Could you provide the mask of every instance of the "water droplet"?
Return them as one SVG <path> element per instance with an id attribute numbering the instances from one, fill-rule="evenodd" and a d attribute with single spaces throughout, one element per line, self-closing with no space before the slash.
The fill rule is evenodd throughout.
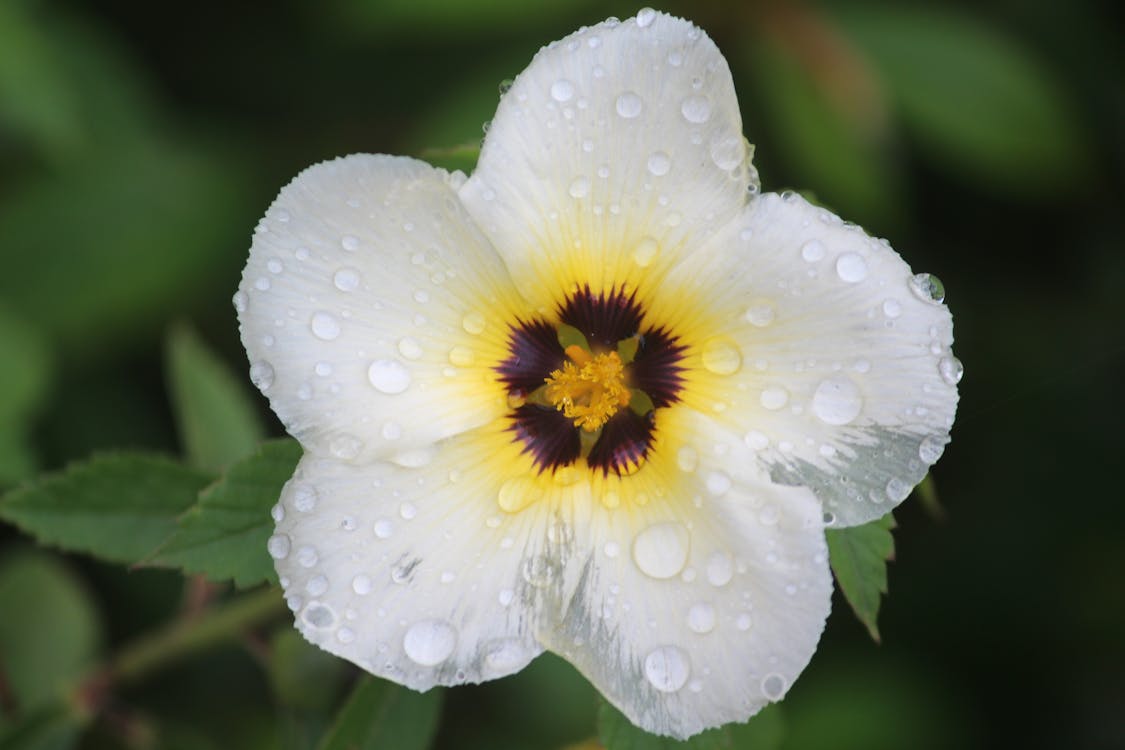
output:
<path id="1" fill-rule="evenodd" d="M 838 376 L 823 380 L 815 390 L 812 400 L 812 410 L 819 419 L 830 425 L 842 425 L 850 423 L 859 415 L 863 405 L 862 397 L 856 384 L 847 377 Z"/>
<path id="2" fill-rule="evenodd" d="M 571 197 L 578 199 L 585 197 L 588 194 L 590 185 L 589 180 L 585 177 L 576 177 L 571 183 L 568 190 Z"/>
<path id="3" fill-rule="evenodd" d="M 538 555 L 525 559 L 521 569 L 521 573 L 525 581 L 534 587 L 541 588 L 548 586 L 553 580 L 557 572 L 557 564 L 545 556 Z"/>
<path id="4" fill-rule="evenodd" d="M 771 386 L 762 391 L 760 397 L 760 404 L 765 408 L 771 410 L 778 410 L 784 407 L 788 403 L 789 397 L 789 393 L 785 388 L 778 386 Z"/>
<path id="5" fill-rule="evenodd" d="M 615 105 L 617 114 L 623 118 L 630 119 L 638 117 L 641 113 L 643 105 L 641 98 L 635 93 L 631 91 L 626 91 L 617 97 Z"/>
<path id="6" fill-rule="evenodd" d="M 698 455 L 694 448 L 687 446 L 682 446 L 677 453 L 677 464 L 682 471 L 692 473 L 696 468 L 698 464 Z"/>
<path id="7" fill-rule="evenodd" d="M 423 349 L 417 340 L 411 337 L 404 337 L 398 341 L 397 347 L 402 356 L 408 359 L 415 360 L 421 357 L 423 353 Z"/>
<path id="8" fill-rule="evenodd" d="M 941 359 L 938 364 L 938 371 L 944 381 L 951 386 L 959 383 L 963 376 L 964 369 L 960 360 L 953 356 L 948 356 Z"/>
<path id="9" fill-rule="evenodd" d="M 636 15 L 636 23 L 639 28 L 646 28 L 652 24 L 656 17 L 656 12 L 651 8 L 645 7 L 638 11 Z"/>
<path id="10" fill-rule="evenodd" d="M 358 238 L 350 235 L 344 235 L 341 240 L 341 245 L 343 249 L 350 252 L 357 250 L 360 244 Z"/>
<path id="11" fill-rule="evenodd" d="M 343 644 L 349 644 L 355 641 L 356 635 L 355 631 L 347 627 L 342 627 L 337 630 L 336 635 L 338 641 Z"/>
<path id="12" fill-rule="evenodd" d="M 333 315 L 323 311 L 318 311 L 312 315 L 310 323 L 311 330 L 316 337 L 326 341 L 334 340 L 340 335 L 341 329 L 339 323 Z"/>
<path id="13" fill-rule="evenodd" d="M 749 307 L 745 314 L 745 319 L 753 325 L 757 327 L 765 327 L 771 324 L 775 318 L 775 310 L 773 306 L 768 304 L 759 304 Z"/>
<path id="14" fill-rule="evenodd" d="M 919 456 L 922 461 L 929 465 L 936 463 L 943 453 L 947 442 L 947 438 L 930 435 L 924 438 L 919 445 Z"/>
<path id="15" fill-rule="evenodd" d="M 285 534 L 275 534 L 268 539 L 267 544 L 267 550 L 272 557 L 279 560 L 287 557 L 291 547 L 291 539 Z"/>
<path id="16" fill-rule="evenodd" d="M 332 627 L 336 621 L 336 617 L 334 611 L 326 605 L 318 603 L 308 605 L 310 606 L 303 613 L 303 620 L 309 625 L 316 628 L 324 629 Z"/>
<path id="17" fill-rule="evenodd" d="M 502 639 L 488 644 L 485 649 L 484 665 L 490 675 L 499 676 L 513 672 L 522 666 L 527 658 L 527 652 L 518 639 Z"/>
<path id="18" fill-rule="evenodd" d="M 450 349 L 448 356 L 450 363 L 459 367 L 467 367 L 472 365 L 475 360 L 475 356 L 472 350 L 463 346 L 455 346 Z"/>
<path id="19" fill-rule="evenodd" d="M 731 171 L 742 165 L 745 157 L 745 142 L 741 136 L 732 136 L 718 140 L 711 145 L 710 152 L 711 157 L 716 167 L 723 171 Z"/>
<path id="20" fill-rule="evenodd" d="M 356 458 L 363 448 L 363 442 L 356 437 L 346 433 L 335 436 L 330 442 L 329 449 L 333 456 L 342 460 L 350 460 Z"/>
<path id="21" fill-rule="evenodd" d="M 603 551 L 606 556 L 612 559 L 617 557 L 620 552 L 620 546 L 615 542 L 611 541 L 604 544 Z"/>
<path id="22" fill-rule="evenodd" d="M 849 283 L 857 283 L 865 279 L 867 275 L 867 264 L 863 257 L 856 253 L 844 253 L 837 258 L 836 265 L 836 270 L 840 279 Z"/>
<path id="23" fill-rule="evenodd" d="M 417 514 L 417 508 L 411 503 L 405 502 L 400 505 L 399 512 L 401 517 L 405 520 L 411 520 L 415 518 Z"/>
<path id="24" fill-rule="evenodd" d="M 498 503 L 501 509 L 508 513 L 516 513 L 537 501 L 542 495 L 542 491 L 537 482 L 533 479 L 525 477 L 514 477 L 504 482 L 498 492 Z"/>
<path id="25" fill-rule="evenodd" d="M 723 375 L 729 375 L 738 371 L 741 366 L 741 354 L 738 348 L 732 341 L 721 338 L 716 338 L 705 342 L 702 353 L 702 360 L 706 369 L 716 374 Z"/>
<path id="26" fill-rule="evenodd" d="M 751 430 L 744 436 L 744 442 L 751 448 L 755 450 L 762 450 L 769 446 L 769 439 L 763 432 Z"/>
<path id="27" fill-rule="evenodd" d="M 657 254 L 659 249 L 659 245 L 656 240 L 650 237 L 646 237 L 640 241 L 633 251 L 633 259 L 636 264 L 641 267 L 648 267 L 652 262 Z"/>
<path id="28" fill-rule="evenodd" d="M 825 257 L 826 253 L 825 247 L 819 240 L 811 240 L 803 244 L 801 251 L 801 256 L 806 262 L 813 263 L 820 261 Z"/>
<path id="29" fill-rule="evenodd" d="M 267 270 L 274 274 L 279 274 L 285 269 L 280 259 L 272 258 L 267 263 Z"/>
<path id="30" fill-rule="evenodd" d="M 656 151 L 649 156 L 647 160 L 647 168 L 650 173 L 655 176 L 663 176 L 669 172 L 672 164 L 671 159 L 668 154 L 662 151 Z"/>
<path id="31" fill-rule="evenodd" d="M 451 656 L 455 648 L 457 640 L 457 632 L 447 621 L 433 619 L 420 621 L 411 626 L 406 632 L 403 639 L 403 648 L 407 656 L 416 663 L 423 666 L 434 666 L 443 662 Z"/>
<path id="32" fill-rule="evenodd" d="M 271 508 L 271 517 L 277 524 L 284 520 L 286 514 L 284 508 L 280 503 L 276 503 Z"/>
<path id="33" fill-rule="evenodd" d="M 902 305 L 898 300 L 892 299 L 888 299 L 883 302 L 882 308 L 884 315 L 888 318 L 893 319 L 899 317 L 902 312 Z"/>
<path id="34" fill-rule="evenodd" d="M 696 124 L 701 124 L 706 122 L 711 116 L 711 105 L 710 101 L 706 96 L 700 95 L 694 95 L 687 98 L 682 102 L 681 109 L 681 113 L 687 121 Z"/>
<path id="35" fill-rule="evenodd" d="M 264 391 L 270 388 L 274 381 L 275 375 L 274 369 L 270 363 L 265 361 L 260 361 L 255 363 L 250 367 L 249 376 L 252 383 L 260 390 Z"/>
<path id="36" fill-rule="evenodd" d="M 329 586 L 327 578 L 322 575 L 317 575 L 310 579 L 306 584 L 306 591 L 314 597 L 318 597 L 327 592 Z"/>
<path id="37" fill-rule="evenodd" d="M 677 575 L 686 566 L 690 545 L 690 534 L 683 524 L 676 522 L 653 524 L 635 536 L 632 548 L 633 560 L 641 571 L 652 578 L 665 579 Z"/>
<path id="38" fill-rule="evenodd" d="M 364 596 L 370 593 L 372 589 L 372 584 L 371 580 L 367 575 L 359 574 L 354 577 L 352 581 L 352 589 L 357 595 Z"/>
<path id="39" fill-rule="evenodd" d="M 271 287 L 271 283 L 269 279 L 265 277 L 259 277 L 254 283 L 255 289 L 262 291 L 268 291 Z"/>
<path id="40" fill-rule="evenodd" d="M 295 486 L 293 493 L 293 506 L 298 512 L 307 513 L 315 509 L 318 499 L 318 492 L 314 487 L 304 484 L 299 484 Z"/>
<path id="41" fill-rule="evenodd" d="M 706 576 L 709 582 L 714 586 L 718 587 L 723 586 L 730 582 L 733 577 L 734 571 L 733 559 L 727 554 L 723 552 L 715 552 L 710 556 L 706 565 Z"/>
<path id="42" fill-rule="evenodd" d="M 704 634 L 710 632 L 714 629 L 716 619 L 714 609 L 712 605 L 705 603 L 697 603 L 690 608 L 687 615 L 688 625 L 692 631 L 700 634 Z"/>
<path id="43" fill-rule="evenodd" d="M 561 103 L 568 101 L 574 96 L 575 90 L 575 86 L 570 80 L 564 79 L 559 79 L 552 84 L 550 88 L 550 94 L 553 99 Z"/>
<path id="44" fill-rule="evenodd" d="M 322 361 L 315 364 L 314 370 L 316 374 L 321 377 L 329 377 L 333 372 L 333 368 L 331 364 L 327 362 Z"/>
<path id="45" fill-rule="evenodd" d="M 248 295 L 243 291 L 237 291 L 232 298 L 232 302 L 237 313 L 242 313 L 246 311 L 248 304 Z"/>
<path id="46" fill-rule="evenodd" d="M 785 693 L 787 688 L 787 681 L 782 675 L 775 673 L 771 673 L 763 678 L 761 682 L 761 688 L 764 695 L 771 701 L 777 701 L 781 699 Z"/>
<path id="47" fill-rule="evenodd" d="M 736 627 L 741 631 L 745 631 L 749 630 L 752 624 L 752 619 L 749 614 L 743 613 L 736 618 Z"/>
<path id="48" fill-rule="evenodd" d="M 682 688 L 687 681 L 690 673 L 690 663 L 688 655 L 684 650 L 674 646 L 661 646 L 650 651 L 645 658 L 643 668 L 646 677 L 655 689 L 661 692 L 675 692 Z"/>
<path id="49" fill-rule="evenodd" d="M 300 565 L 305 568 L 312 568 L 317 564 L 319 557 L 316 549 L 310 546 L 301 546 L 297 552 L 297 560 Z"/>
<path id="50" fill-rule="evenodd" d="M 333 282 L 337 289 L 347 292 L 353 291 L 359 286 L 360 280 L 359 272 L 355 269 L 350 267 L 344 267 L 337 270 L 333 277 Z"/>
<path id="51" fill-rule="evenodd" d="M 486 326 L 486 321 L 483 315 L 478 312 L 469 312 L 463 317 L 462 324 L 464 330 L 472 335 L 478 335 L 482 333 Z"/>
<path id="52" fill-rule="evenodd" d="M 912 489 L 911 485 L 896 477 L 892 477 L 886 484 L 885 491 L 888 498 L 894 503 L 898 503 L 906 499 Z"/>
<path id="53" fill-rule="evenodd" d="M 392 395 L 402 393 L 410 386 L 412 379 L 409 370 L 400 363 L 394 360 L 375 360 L 368 369 L 368 378 L 372 386 L 377 390 L 383 393 Z"/>
<path id="54" fill-rule="evenodd" d="M 930 303 L 939 304 L 943 302 L 945 297 L 945 291 L 943 283 L 937 277 L 927 273 L 919 273 L 912 277 L 909 284 L 911 290 L 918 298 Z"/>
<path id="55" fill-rule="evenodd" d="M 707 477 L 706 484 L 708 491 L 715 496 L 720 496 L 726 493 L 732 487 L 732 480 L 726 473 L 719 471 L 714 471 Z"/>

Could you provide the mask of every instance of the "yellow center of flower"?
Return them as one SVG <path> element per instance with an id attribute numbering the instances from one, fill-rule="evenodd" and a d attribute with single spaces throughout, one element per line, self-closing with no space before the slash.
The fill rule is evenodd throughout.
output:
<path id="1" fill-rule="evenodd" d="M 600 430 L 619 409 L 630 404 L 631 393 L 625 382 L 624 371 L 625 365 L 618 353 L 614 351 L 595 355 L 578 345 L 570 345 L 564 349 L 570 361 L 564 363 L 563 367 L 553 371 L 546 380 L 545 397 L 557 409 L 574 422 L 575 426 L 589 432 Z"/>

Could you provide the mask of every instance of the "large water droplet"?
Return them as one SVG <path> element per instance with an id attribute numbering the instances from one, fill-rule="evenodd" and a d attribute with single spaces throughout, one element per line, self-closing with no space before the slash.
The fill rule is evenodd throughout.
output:
<path id="1" fill-rule="evenodd" d="M 443 662 L 451 656 L 455 648 L 457 640 L 457 633 L 453 626 L 442 620 L 433 619 L 420 621 L 411 626 L 406 632 L 403 639 L 403 648 L 407 656 L 416 663 L 423 666 L 434 666 Z"/>
<path id="2" fill-rule="evenodd" d="M 732 341 L 722 338 L 716 338 L 705 342 L 702 353 L 702 360 L 706 369 L 716 374 L 723 375 L 729 375 L 738 371 L 741 365 L 741 354 L 738 348 Z"/>
<path id="3" fill-rule="evenodd" d="M 394 360 L 375 360 L 368 369 L 368 378 L 372 386 L 377 390 L 383 393 L 392 395 L 402 393 L 410 386 L 412 379 L 409 370 L 402 364 Z"/>
<path id="4" fill-rule="evenodd" d="M 780 700 L 785 694 L 787 687 L 787 681 L 782 675 L 775 673 L 771 673 L 763 678 L 761 682 L 761 688 L 763 693 L 769 700 L 774 701 Z"/>
<path id="5" fill-rule="evenodd" d="M 937 277 L 927 273 L 920 273 L 913 276 L 909 283 L 911 290 L 918 298 L 930 303 L 939 304 L 943 302 L 945 297 L 945 291 L 943 283 Z"/>
<path id="6" fill-rule="evenodd" d="M 656 151 L 649 156 L 647 160 L 647 168 L 650 173 L 655 176 L 663 176 L 669 172 L 672 164 L 671 159 L 668 154 L 662 151 Z"/>
<path id="7" fill-rule="evenodd" d="M 372 581 L 367 575 L 359 574 L 354 577 L 352 581 L 352 589 L 357 595 L 364 596 L 370 593 L 372 589 Z"/>
<path id="8" fill-rule="evenodd" d="M 681 648 L 674 646 L 661 646 L 650 651 L 645 658 L 643 668 L 646 677 L 655 689 L 661 692 L 675 692 L 682 688 L 687 682 L 690 672 L 690 662 L 687 653 Z"/>
<path id="9" fill-rule="evenodd" d="M 930 435 L 924 438 L 919 445 L 919 456 L 921 460 L 927 464 L 931 465 L 937 462 L 943 453 L 948 440 L 947 438 Z"/>
<path id="10" fill-rule="evenodd" d="M 789 397 L 789 393 L 785 388 L 778 386 L 771 386 L 763 390 L 760 395 L 760 404 L 765 408 L 771 410 L 778 410 L 784 407 L 788 403 Z"/>
<path id="11" fill-rule="evenodd" d="M 268 539 L 267 544 L 267 550 L 272 557 L 279 560 L 287 557 L 290 551 L 291 545 L 291 541 L 289 536 L 285 534 L 275 534 Z"/>
<path id="12" fill-rule="evenodd" d="M 710 151 L 712 160 L 721 171 L 730 171 L 740 166 L 745 158 L 745 142 L 741 136 L 731 136 L 712 143 Z"/>
<path id="13" fill-rule="evenodd" d="M 559 103 L 568 101 L 574 96 L 575 90 L 575 86 L 570 80 L 564 79 L 559 79 L 553 83 L 550 89 L 550 94 L 553 99 Z"/>
<path id="14" fill-rule="evenodd" d="M 891 478 L 887 483 L 885 489 L 886 495 L 892 502 L 897 503 L 902 502 L 910 494 L 912 487 L 906 482 L 898 478 Z"/>
<path id="15" fill-rule="evenodd" d="M 957 385 L 963 377 L 964 368 L 960 360 L 953 356 L 948 356 L 941 359 L 938 364 L 939 374 L 946 383 L 950 385 Z"/>
<path id="16" fill-rule="evenodd" d="M 681 107 L 681 113 L 687 121 L 696 124 L 701 124 L 706 122 L 711 116 L 711 105 L 710 101 L 706 96 L 700 95 L 693 95 L 683 100 Z"/>
<path id="17" fill-rule="evenodd" d="M 803 244 L 801 251 L 801 256 L 806 262 L 813 263 L 820 261 L 825 257 L 826 253 L 825 247 L 819 240 L 811 240 Z"/>
<path id="18" fill-rule="evenodd" d="M 868 271 L 867 264 L 863 257 L 856 253 L 844 253 L 837 258 L 836 265 L 836 270 L 840 279 L 849 283 L 858 283 L 866 278 Z"/>
<path id="19" fill-rule="evenodd" d="M 526 559 L 521 568 L 521 574 L 527 583 L 538 588 L 543 588 L 551 584 L 557 572 L 558 564 L 546 556 L 538 555 Z"/>
<path id="20" fill-rule="evenodd" d="M 330 628 L 336 623 L 336 616 L 331 607 L 320 603 L 314 603 L 309 605 L 302 615 L 302 619 L 309 625 L 313 627 L 323 629 Z"/>
<path id="21" fill-rule="evenodd" d="M 683 524 L 676 522 L 670 522 L 651 525 L 637 535 L 633 543 L 632 550 L 633 560 L 641 571 L 652 578 L 665 579 L 677 575 L 686 566 L 690 545 L 690 534 Z"/>
<path id="22" fill-rule="evenodd" d="M 616 100 L 615 107 L 617 114 L 623 118 L 630 119 L 638 117 L 641 113 L 643 106 L 641 98 L 635 93 L 631 91 L 627 91 L 618 96 Z"/>
<path id="23" fill-rule="evenodd" d="M 358 270 L 350 267 L 344 267 L 337 270 L 333 277 L 333 282 L 337 289 L 347 292 L 353 291 L 359 286 L 360 280 L 360 276 Z"/>
<path id="24" fill-rule="evenodd" d="M 334 316 L 329 313 L 322 311 L 318 311 L 312 315 L 310 323 L 311 330 L 316 337 L 326 341 L 334 340 L 339 336 L 341 331 L 339 323 Z"/>
<path id="25" fill-rule="evenodd" d="M 638 11 L 636 15 L 636 23 L 639 28 L 646 28 L 654 22 L 657 14 L 652 8 L 646 7 Z"/>
<path id="26" fill-rule="evenodd" d="M 711 632 L 714 628 L 716 620 L 715 611 L 713 606 L 707 603 L 697 603 L 690 608 L 688 612 L 687 619 L 689 628 L 694 632 L 701 634 Z"/>
<path id="27" fill-rule="evenodd" d="M 259 361 L 250 366 L 249 376 L 252 384 L 264 392 L 274 383 L 275 373 L 274 369 L 270 363 L 265 361 Z"/>
<path id="28" fill-rule="evenodd" d="M 815 415 L 827 424 L 836 425 L 844 425 L 854 420 L 859 414 L 863 405 L 862 397 L 856 384 L 847 377 L 839 376 L 824 379 L 815 390 L 812 400 L 812 409 Z"/>
<path id="29" fill-rule="evenodd" d="M 246 292 L 240 290 L 233 295 L 232 302 L 237 313 L 241 314 L 246 311 L 248 304 L 248 296 Z"/>

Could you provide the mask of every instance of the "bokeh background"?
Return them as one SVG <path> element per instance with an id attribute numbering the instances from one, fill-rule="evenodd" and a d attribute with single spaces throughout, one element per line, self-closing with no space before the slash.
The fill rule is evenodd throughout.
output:
<path id="1" fill-rule="evenodd" d="M 729 59 L 765 190 L 800 189 L 893 244 L 913 267 L 944 280 L 965 375 L 953 440 L 933 474 L 937 503 L 913 497 L 898 511 L 897 550 L 877 646 L 839 599 L 818 653 L 783 705 L 785 748 L 1125 747 L 1125 266 L 1125 46 L 1116 3 L 995 0 L 980 2 L 699 2 L 661 6 L 704 27 Z M 122 0 L 0 0 L 0 489 L 107 449 L 181 452 L 166 389 L 165 338 L 173 323 L 186 322 L 240 374 L 247 370 L 230 304 L 254 225 L 283 183 L 312 162 L 352 152 L 406 153 L 468 171 L 502 83 L 522 70 L 539 47 L 585 24 L 637 12 L 638 4 L 584 0 L 416 0 L 145 3 Z M 309 652 L 282 622 L 257 640 L 200 654 L 115 695 L 85 733 L 59 747 L 310 748 L 355 672 Z M 199 588 L 173 571 L 122 568 L 36 547 L 13 527 L 0 526 L 0 726 L 22 710 L 1 670 L 29 637 L 20 602 L 55 597 L 58 649 L 94 661 L 180 612 Z M 447 692 L 439 748 L 556 748 L 592 736 L 596 703 L 588 685 L 563 663 L 546 657 L 515 679 Z M 280 671 L 261 655 L 268 649 L 291 654 L 296 667 Z M 281 432 L 260 398 L 263 423 Z"/>

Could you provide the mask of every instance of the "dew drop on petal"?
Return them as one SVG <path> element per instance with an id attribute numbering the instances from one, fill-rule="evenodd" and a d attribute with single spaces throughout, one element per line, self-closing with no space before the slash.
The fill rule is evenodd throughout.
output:
<path id="1" fill-rule="evenodd" d="M 569 195 L 574 198 L 579 199 L 588 195 L 590 183 L 587 177 L 576 177 L 571 183 L 568 190 Z"/>
<path id="2" fill-rule="evenodd" d="M 248 296 L 245 292 L 240 290 L 233 295 L 232 302 L 237 313 L 242 313 L 246 311 L 248 304 Z"/>
<path id="3" fill-rule="evenodd" d="M 306 584 L 306 590 L 311 596 L 318 597 L 327 592 L 329 586 L 327 578 L 322 575 L 317 575 L 310 579 Z"/>
<path id="4" fill-rule="evenodd" d="M 711 555 L 706 565 L 706 576 L 708 580 L 713 586 L 720 587 L 725 585 L 733 579 L 734 569 L 733 561 L 728 554 L 721 552 L 716 552 Z"/>
<path id="5" fill-rule="evenodd" d="M 360 596 L 365 596 L 371 592 L 372 588 L 372 581 L 367 575 L 359 574 L 354 577 L 352 581 L 352 588 L 355 593 Z"/>
<path id="6" fill-rule="evenodd" d="M 677 453 L 677 465 L 682 471 L 690 473 L 694 471 L 698 464 L 698 454 L 695 449 L 689 446 L 682 446 Z"/>
<path id="7" fill-rule="evenodd" d="M 751 448 L 755 450 L 762 450 L 769 446 L 769 439 L 765 434 L 759 431 L 753 430 L 747 433 L 744 437 L 744 442 Z"/>
<path id="8" fill-rule="evenodd" d="M 638 117 L 641 113 L 643 105 L 641 98 L 635 93 L 631 91 L 626 91 L 617 97 L 615 107 L 617 114 L 621 117 L 627 119 L 632 119 Z"/>
<path id="9" fill-rule="evenodd" d="M 717 141 L 711 145 L 710 151 L 712 159 L 717 168 L 723 171 L 732 171 L 741 165 L 745 157 L 745 143 L 741 136 L 731 136 Z"/>
<path id="10" fill-rule="evenodd" d="M 939 304 L 943 302 L 945 297 L 945 291 L 943 283 L 935 276 L 927 273 L 920 273 L 913 276 L 909 283 L 910 289 L 918 298 L 930 303 Z"/>
<path id="11" fill-rule="evenodd" d="M 646 28 L 652 24 L 656 17 L 656 11 L 649 7 L 645 7 L 638 11 L 636 15 L 636 23 L 639 28 Z"/>
<path id="12" fill-rule="evenodd" d="M 856 253 L 844 253 L 837 258 L 836 265 L 836 270 L 840 279 L 849 283 L 858 283 L 866 278 L 868 271 L 867 264 L 863 257 Z"/>
<path id="13" fill-rule="evenodd" d="M 568 101 L 574 96 L 575 90 L 575 86 L 570 80 L 564 79 L 558 79 L 550 86 L 550 95 L 556 101 L 561 103 Z"/>
<path id="14" fill-rule="evenodd" d="M 334 612 L 331 608 L 323 604 L 315 603 L 309 605 L 302 615 L 302 619 L 309 625 L 316 628 L 326 629 L 332 627 L 336 621 L 336 616 Z"/>
<path id="15" fill-rule="evenodd" d="M 329 341 L 336 339 L 340 335 L 341 329 L 339 323 L 334 316 L 329 313 L 322 311 L 318 311 L 312 315 L 310 323 L 311 330 L 316 337 L 322 340 Z"/>
<path id="16" fill-rule="evenodd" d="M 924 438 L 919 445 L 919 456 L 921 460 L 927 464 L 932 464 L 936 463 L 943 453 L 947 440 L 936 436 L 931 435 Z"/>
<path id="17" fill-rule="evenodd" d="M 380 539 L 386 539 L 391 537 L 393 533 L 393 524 L 387 519 L 383 518 L 376 521 L 373 526 L 373 530 L 376 537 Z"/>
<path id="18" fill-rule="evenodd" d="M 538 555 L 525 559 L 521 569 L 521 574 L 527 583 L 538 588 L 543 588 L 551 584 L 557 573 L 557 564 L 546 556 Z"/>
<path id="19" fill-rule="evenodd" d="M 667 174 L 670 170 L 672 164 L 671 159 L 668 154 L 662 151 L 656 151 L 649 156 L 647 160 L 647 168 L 650 173 L 655 176 L 662 176 Z"/>
<path id="20" fill-rule="evenodd" d="M 892 502 L 897 503 L 902 502 L 910 493 L 912 488 L 909 484 L 898 478 L 892 478 L 886 483 L 885 491 L 887 496 Z"/>
<path id="21" fill-rule="evenodd" d="M 402 393 L 410 386 L 412 380 L 409 370 L 400 363 L 394 360 L 375 360 L 368 368 L 368 378 L 372 386 L 377 390 L 383 393 L 392 395 Z"/>
<path id="22" fill-rule="evenodd" d="M 780 700 L 785 694 L 787 687 L 787 681 L 782 675 L 775 673 L 771 673 L 763 678 L 761 682 L 761 689 L 763 693 L 769 700 L 774 701 Z"/>
<path id="23" fill-rule="evenodd" d="M 632 547 L 633 559 L 639 569 L 645 574 L 656 579 L 670 578 L 680 573 L 687 563 L 690 544 L 690 534 L 683 524 L 676 522 L 653 524 L 635 536 Z"/>
<path id="24" fill-rule="evenodd" d="M 260 361 L 253 364 L 250 368 L 250 380 L 258 389 L 264 391 L 270 388 L 274 381 L 275 373 L 273 366 L 268 362 L 264 361 Z"/>
<path id="25" fill-rule="evenodd" d="M 333 456 L 342 460 L 350 460 L 357 457 L 363 448 L 363 442 L 353 435 L 343 433 L 332 438 L 329 445 L 329 449 Z"/>
<path id="26" fill-rule="evenodd" d="M 736 618 L 736 627 L 741 631 L 745 631 L 749 630 L 752 624 L 752 619 L 749 614 L 743 613 Z"/>
<path id="27" fill-rule="evenodd" d="M 542 495 L 542 491 L 537 482 L 533 479 L 525 477 L 514 477 L 504 482 L 498 490 L 497 500 L 501 509 L 508 513 L 516 513 L 539 500 Z"/>
<path id="28" fill-rule="evenodd" d="M 423 353 L 423 349 L 417 340 L 408 336 L 400 339 L 398 343 L 397 347 L 402 356 L 408 359 L 415 360 L 421 357 Z"/>
<path id="29" fill-rule="evenodd" d="M 318 492 L 314 487 L 304 484 L 300 484 L 295 486 L 293 493 L 293 506 L 298 512 L 307 513 L 315 509 L 318 499 Z"/>
<path id="30" fill-rule="evenodd" d="M 275 534 L 268 539 L 267 544 L 267 549 L 270 555 L 275 559 L 281 560 L 288 556 L 291 546 L 291 541 L 287 534 Z"/>
<path id="31" fill-rule="evenodd" d="M 420 621 L 411 626 L 406 632 L 403 639 L 403 648 L 407 656 L 416 663 L 423 666 L 434 666 L 443 662 L 451 656 L 455 648 L 457 640 L 457 631 L 446 621 L 433 619 Z"/>
<path id="32" fill-rule="evenodd" d="M 696 124 L 701 124 L 707 122 L 711 115 L 711 102 L 706 96 L 700 95 L 694 95 L 685 99 L 681 105 L 681 113 L 688 122 Z"/>
<path id="33" fill-rule="evenodd" d="M 305 568 L 311 568 L 315 566 L 319 560 L 319 556 L 315 548 L 308 546 L 301 546 L 297 552 L 297 560 L 300 565 Z"/>
<path id="34" fill-rule="evenodd" d="M 892 319 L 899 317 L 902 312 L 902 305 L 898 300 L 892 299 L 888 299 L 883 302 L 882 307 L 883 313 L 887 318 Z"/>
<path id="35" fill-rule="evenodd" d="M 345 235 L 341 240 L 341 245 L 344 250 L 349 251 L 354 251 L 358 249 L 359 245 L 359 239 L 350 235 Z"/>
<path id="36" fill-rule="evenodd" d="M 815 390 L 812 400 L 812 411 L 822 421 L 831 425 L 842 425 L 850 423 L 861 413 L 863 401 L 859 390 L 855 383 L 845 376 L 824 379 Z"/>
<path id="37" fill-rule="evenodd" d="M 735 344 L 729 340 L 722 338 L 715 338 L 706 342 L 703 348 L 702 355 L 703 364 L 706 369 L 716 374 L 723 375 L 729 375 L 738 371 L 741 366 L 741 353 Z"/>
<path id="38" fill-rule="evenodd" d="M 336 288 L 342 291 L 348 292 L 353 291 L 359 286 L 360 280 L 359 272 L 355 269 L 350 267 L 344 267 L 337 270 L 333 277 L 333 282 Z"/>
<path id="39" fill-rule="evenodd" d="M 801 247 L 801 256 L 806 262 L 813 263 L 820 261 L 825 257 L 826 253 L 825 246 L 818 240 L 810 240 Z"/>
<path id="40" fill-rule="evenodd" d="M 636 264 L 641 267 L 648 267 L 656 257 L 659 249 L 659 245 L 656 240 L 650 237 L 645 237 L 638 243 L 633 252 L 633 259 Z"/>
<path id="41" fill-rule="evenodd" d="M 338 641 L 343 644 L 349 644 L 355 641 L 356 635 L 355 631 L 347 627 L 342 627 L 337 630 L 336 636 Z"/>
<path id="42" fill-rule="evenodd" d="M 748 308 L 744 316 L 746 320 L 756 327 L 765 327 L 771 324 L 775 317 L 775 309 L 770 304 L 759 304 Z"/>
<path id="43" fill-rule="evenodd" d="M 778 410 L 784 407 L 788 403 L 789 397 L 789 393 L 785 388 L 778 386 L 771 386 L 762 391 L 760 397 L 760 404 L 765 408 L 771 410 Z"/>
<path id="44" fill-rule="evenodd" d="M 945 382 L 950 385 L 957 385 L 963 377 L 964 368 L 960 360 L 953 356 L 948 356 L 941 359 L 938 364 L 938 370 L 940 375 Z"/>
<path id="45" fill-rule="evenodd" d="M 650 651 L 645 658 L 643 667 L 645 675 L 648 680 L 657 691 L 670 693 L 677 691 L 685 685 L 690 673 L 690 662 L 687 653 L 682 649 L 675 646 L 661 646 Z"/>
<path id="46" fill-rule="evenodd" d="M 479 335 L 484 331 L 486 324 L 484 316 L 478 312 L 469 312 L 462 318 L 462 326 L 465 331 L 473 335 Z"/>
<path id="47" fill-rule="evenodd" d="M 697 603 L 690 608 L 688 612 L 687 619 L 689 628 L 694 632 L 701 634 L 709 633 L 714 629 L 716 617 L 713 605 L 705 603 Z"/>

